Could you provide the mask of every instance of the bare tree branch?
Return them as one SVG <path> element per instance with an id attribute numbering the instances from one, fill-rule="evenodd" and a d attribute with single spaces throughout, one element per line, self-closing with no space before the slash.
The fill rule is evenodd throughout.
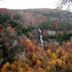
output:
<path id="1" fill-rule="evenodd" d="M 66 10 L 69 10 L 71 5 L 72 5 L 72 0 L 59 0 L 59 1 L 57 5 L 57 9 L 62 9 L 66 4 L 67 6 Z"/>

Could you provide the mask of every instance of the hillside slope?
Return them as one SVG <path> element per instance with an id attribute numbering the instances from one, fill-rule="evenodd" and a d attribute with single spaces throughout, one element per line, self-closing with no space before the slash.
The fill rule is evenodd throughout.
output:
<path id="1" fill-rule="evenodd" d="M 62 27 L 62 23 L 64 27 L 66 27 L 67 28 L 69 26 L 70 29 L 72 27 L 72 13 L 69 12 L 66 12 L 66 11 L 55 10 L 55 9 L 26 9 L 26 10 L 9 10 L 9 9 L 0 9 L 0 13 L 5 13 L 11 16 L 11 18 L 15 19 L 16 21 L 20 22 L 20 24 L 22 24 L 22 26 L 35 26 L 40 24 L 44 24 L 45 22 L 47 22 L 47 21 L 51 21 L 51 23 L 54 23 L 54 22 L 60 22 L 59 24 L 61 24 L 61 27 Z M 60 27 L 60 25 L 58 25 Z M 52 25 L 51 26 L 52 27 Z M 58 23 L 57 24 L 58 24 Z"/>

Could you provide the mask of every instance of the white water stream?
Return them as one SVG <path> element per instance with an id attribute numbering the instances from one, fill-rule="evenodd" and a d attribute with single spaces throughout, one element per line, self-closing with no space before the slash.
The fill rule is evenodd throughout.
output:
<path id="1" fill-rule="evenodd" d="M 41 29 L 38 29 L 38 30 L 40 34 L 40 38 L 41 48 L 42 46 L 43 48 L 44 44 L 42 33 Z"/>

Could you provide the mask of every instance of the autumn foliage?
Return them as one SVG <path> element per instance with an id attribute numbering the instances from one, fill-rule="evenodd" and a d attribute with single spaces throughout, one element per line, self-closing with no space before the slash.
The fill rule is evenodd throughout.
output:
<path id="1" fill-rule="evenodd" d="M 18 57 L 15 57 L 13 62 L 10 64 L 9 62 L 5 63 L 1 69 L 1 72 L 6 72 L 10 71 L 15 72 L 60 72 L 58 71 L 63 72 L 72 72 L 72 55 L 68 52 L 67 52 L 62 48 L 61 47 L 56 49 L 56 51 L 54 52 L 49 48 L 46 50 L 45 50 L 39 46 L 35 45 L 34 45 L 32 41 L 26 38 L 25 38 L 21 40 L 20 38 L 20 43 L 25 46 L 26 56 L 26 60 L 19 59 Z"/>
<path id="2" fill-rule="evenodd" d="M 15 21 L 16 16 L 15 14 L 11 14 L 14 16 L 12 18 L 8 18 L 11 16 L 8 17 L 8 15 L 10 15 L 8 11 L 6 9 L 2 9 L 0 12 L 5 12 L 5 14 L 9 14 L 7 15 L 1 14 L 0 27 L 0 44 L 1 42 L 0 46 L 1 46 L 0 48 L 4 51 L 2 54 L 0 50 L 0 55 L 4 54 L 5 56 L 0 58 L 0 59 L 5 57 L 6 56 L 7 58 L 7 60 L 2 65 L 0 64 L 1 68 L 0 66 L 0 72 L 72 72 L 72 40 L 68 42 L 63 42 L 61 45 L 57 46 L 53 43 L 48 42 L 43 46 L 45 47 L 41 47 L 39 40 L 35 37 L 33 36 L 36 35 L 34 34 L 39 35 L 35 33 L 37 32 L 33 32 L 35 31 L 33 29 L 32 32 L 28 31 L 32 28 L 28 29 L 26 29 L 22 26 L 24 25 L 22 23 L 21 25 L 17 19 Z M 41 14 L 37 15 L 37 16 L 31 13 L 27 12 L 25 12 L 24 15 L 24 17 L 30 21 L 25 22 L 31 26 L 31 25 L 34 26 L 34 23 L 35 25 L 38 20 L 38 23 L 43 23 L 46 19 L 45 17 L 40 15 Z M 54 22 L 54 27 L 55 25 L 58 30 L 57 25 L 58 27 L 58 22 L 56 22 L 55 24 Z M 61 38 L 62 37 L 58 35 L 60 34 L 59 32 L 57 36 L 60 37 L 60 38 L 57 38 L 61 40 Z M 44 35 L 46 35 L 46 29 L 44 32 Z M 37 17 L 37 18 L 34 19 L 33 15 Z M 47 26 L 47 22 L 45 26 L 46 28 Z M 38 40 L 38 43 L 34 41 Z M 66 36 L 64 35 L 62 38 L 63 38 Z M 7 54 L 7 56 L 5 55 Z M 35 30 L 36 31 L 36 28 Z M 9 60 L 10 59 L 12 60 Z"/>

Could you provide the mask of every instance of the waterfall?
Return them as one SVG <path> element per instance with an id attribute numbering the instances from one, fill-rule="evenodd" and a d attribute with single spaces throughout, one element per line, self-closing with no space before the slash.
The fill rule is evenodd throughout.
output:
<path id="1" fill-rule="evenodd" d="M 41 29 L 38 29 L 38 30 L 40 34 L 40 39 L 41 47 L 45 46 L 44 45 L 44 42 L 42 38 L 43 38 Z"/>

